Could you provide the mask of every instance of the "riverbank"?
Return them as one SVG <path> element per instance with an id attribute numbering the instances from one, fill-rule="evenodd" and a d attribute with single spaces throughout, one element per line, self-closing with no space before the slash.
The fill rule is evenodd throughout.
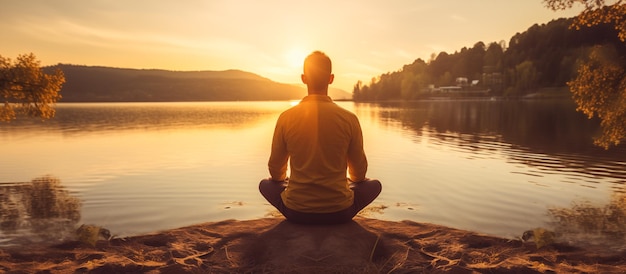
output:
<path id="1" fill-rule="evenodd" d="M 447 272 L 462 273 L 506 272 L 521 273 L 626 273 L 626 253 L 612 254 L 555 243 L 538 248 L 535 243 L 493 237 L 431 224 L 406 221 L 395 222 L 363 218 L 357 218 L 354 222 L 335 226 L 307 226 L 292 224 L 281 218 L 265 218 L 256 220 L 240 221 L 232 220 L 202 224 L 122 239 L 100 240 L 93 246 L 78 241 L 74 241 L 50 247 L 39 247 L 17 250 L 0 250 L 0 272 L 21 273 L 80 273 L 84 272 L 97 273 L 293 273 L 397 273 Z"/>

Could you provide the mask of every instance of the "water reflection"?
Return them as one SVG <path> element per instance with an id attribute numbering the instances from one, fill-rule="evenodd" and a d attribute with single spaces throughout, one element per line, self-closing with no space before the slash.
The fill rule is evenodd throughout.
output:
<path id="1" fill-rule="evenodd" d="M 555 152 L 601 150 L 592 145 L 592 137 L 598 130 L 598 123 L 575 111 L 575 105 L 568 100 L 550 101 L 471 101 L 434 101 L 418 102 L 384 103 L 374 108 L 357 108 L 362 115 L 377 115 L 384 121 L 399 121 L 403 127 L 413 129 L 418 136 L 422 135 L 425 128 L 429 129 L 437 139 L 446 140 L 449 133 L 460 134 L 463 138 L 453 138 L 469 144 L 479 141 L 485 136 L 498 137 L 501 141 L 535 150 L 554 153 Z"/>
<path id="2" fill-rule="evenodd" d="M 395 133 L 382 136 L 369 136 L 368 142 L 379 146 L 369 148 L 372 170 L 384 175 L 385 181 L 406 185 L 392 202 L 418 202 L 415 212 L 399 212 L 392 207 L 385 209 L 386 216 L 401 215 L 416 219 L 501 235 L 518 236 L 525 230 L 550 224 L 547 208 L 563 208 L 572 203 L 602 205 L 607 203 L 611 195 L 624 195 L 626 191 L 626 146 L 614 147 L 607 151 L 593 144 L 593 138 L 599 129 L 598 121 L 589 119 L 575 111 L 575 104 L 566 100 L 542 101 L 496 101 L 478 100 L 456 101 L 397 102 L 372 104 L 355 104 L 355 113 L 365 120 L 376 121 L 373 128 Z M 388 192 L 396 190 L 389 183 Z M 391 139 L 400 134 L 404 139 Z M 401 142 L 407 139 L 413 144 Z"/>
<path id="3" fill-rule="evenodd" d="M 116 132 L 132 130 L 163 130 L 222 127 L 239 128 L 247 127 L 256 121 L 260 121 L 277 112 L 276 103 L 270 101 L 266 104 L 241 102 L 221 102 L 217 103 L 203 102 L 198 103 L 190 102 L 188 103 L 67 103 L 57 105 L 57 115 L 52 119 L 45 121 L 30 119 L 23 119 L 0 125 L 0 134 L 11 135 L 14 131 L 25 132 L 38 132 L 45 131 L 42 133 L 59 132 L 65 135 L 74 135 L 107 131 Z M 281 101 L 280 105 L 287 104 Z"/>
<path id="4" fill-rule="evenodd" d="M 73 235 L 74 228 L 81 217 L 80 210 L 81 204 L 79 199 L 71 195 L 62 185 L 59 179 L 47 176 L 35 179 L 27 183 L 0 184 L 0 229 L 3 235 L 0 246 L 22 245 L 26 243 L 41 242 L 59 242 Z"/>
<path id="5" fill-rule="evenodd" d="M 551 208 L 548 212 L 553 221 L 552 224 L 559 239 L 574 245 L 592 245 L 601 249 L 608 249 L 614 251 L 623 251 L 626 247 L 626 205 L 626 195 L 622 194 L 614 194 L 608 205 L 602 206 L 598 206 L 587 202 L 577 203 L 573 204 L 571 208 Z"/>
<path id="6" fill-rule="evenodd" d="M 64 186 L 81 199 L 81 222 L 105 226 L 118 236 L 129 236 L 204 222 L 235 218 L 244 219 L 263 217 L 267 206 L 255 186 L 260 176 L 267 174 L 266 162 L 276 117 L 290 106 L 289 102 L 204 102 L 200 103 L 162 103 L 60 104 L 55 119 L 43 123 L 27 121 L 0 125 L 0 141 L 5 145 L 0 163 L 0 186 L 5 187 L 25 184 L 1 184 L 5 182 L 27 181 L 41 174 L 54 174 L 63 180 Z M 626 180 L 626 164 L 622 148 L 613 148 L 608 151 L 593 146 L 592 137 L 597 125 L 569 107 L 567 102 L 542 102 L 439 101 L 435 102 L 368 104 L 338 103 L 358 114 L 364 130 L 366 150 L 370 161 L 370 174 L 387 182 L 383 193 L 369 212 L 375 218 L 429 222 L 506 237 L 518 236 L 524 231 L 548 223 L 547 209 L 568 207 L 572 202 L 582 203 L 583 199 L 602 205 L 608 203 L 611 193 L 623 193 Z M 27 220 L 16 221 L 16 230 Z M 234 200 L 242 203 L 232 207 Z"/>
<path id="7" fill-rule="evenodd" d="M 511 163 L 537 167 L 540 171 L 566 173 L 574 172 L 582 173 L 590 179 L 610 177 L 619 185 L 615 190 L 624 191 L 621 187 L 626 181 L 626 162 L 624 158 L 626 146 L 622 145 L 608 150 L 593 145 L 593 138 L 599 131 L 599 124 L 597 120 L 590 120 L 584 115 L 575 111 L 575 105 L 570 100 L 518 101 L 489 101 L 470 100 L 466 101 L 440 101 L 383 103 L 377 106 L 357 105 L 357 112 L 361 115 L 375 116 L 385 123 L 400 123 L 400 127 L 413 132 L 416 143 L 426 138 L 432 144 L 451 146 L 458 150 L 470 152 L 473 158 L 488 158 L 496 151 L 504 153 Z"/>

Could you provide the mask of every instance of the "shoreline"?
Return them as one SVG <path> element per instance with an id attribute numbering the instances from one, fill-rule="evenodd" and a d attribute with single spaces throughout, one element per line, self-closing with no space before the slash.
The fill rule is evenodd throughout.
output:
<path id="1" fill-rule="evenodd" d="M 556 243 L 538 247 L 536 243 L 501 238 L 432 224 L 407 221 L 387 221 L 358 217 L 353 222 L 330 226 L 306 226 L 289 223 L 282 218 L 267 218 L 240 221 L 236 220 L 210 222 L 137 236 L 98 241 L 94 246 L 78 241 L 71 241 L 48 247 L 41 246 L 20 250 L 0 250 L 0 272 L 37 273 L 66 273 L 70 272 L 109 273 L 129 272 L 138 273 L 171 273 L 204 272 L 217 273 L 250 272 L 273 273 L 277 272 L 304 273 L 331 271 L 344 273 L 445 272 L 463 273 L 482 272 L 545 273 L 578 273 L 583 272 L 626 273 L 626 252 L 609 254 L 598 250 L 593 250 Z"/>

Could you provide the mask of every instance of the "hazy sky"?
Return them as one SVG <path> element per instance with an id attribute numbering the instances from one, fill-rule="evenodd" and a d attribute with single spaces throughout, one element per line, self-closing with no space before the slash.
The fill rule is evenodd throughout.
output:
<path id="1" fill-rule="evenodd" d="M 336 77 L 334 86 L 351 92 L 353 85 L 359 80 L 366 82 L 380 74 L 397 70 L 419 58 L 428 60 L 432 53 L 453 52 L 482 41 L 486 44 L 503 40 L 507 42 L 515 33 L 524 31 L 535 23 L 542 24 L 557 18 L 575 16 L 581 9 L 555 12 L 545 8 L 541 0 L 320 0 L 316 1 L 276 0 L 241 1 L 235 0 L 181 0 L 173 1 L 145 0 L 0 0 L 0 55 L 13 59 L 19 54 L 33 52 L 45 66 L 59 63 L 134 68 L 152 68 L 172 70 L 215 70 L 238 69 L 252 72 L 279 82 L 299 83 L 303 58 L 313 50 L 322 50 L 332 58 Z"/>

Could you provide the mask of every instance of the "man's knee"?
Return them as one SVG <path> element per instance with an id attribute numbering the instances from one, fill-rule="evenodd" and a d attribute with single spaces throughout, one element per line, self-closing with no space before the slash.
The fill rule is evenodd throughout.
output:
<path id="1" fill-rule="evenodd" d="M 260 181 L 259 186 L 259 190 L 263 196 L 267 197 L 270 196 L 280 195 L 280 194 L 285 188 L 283 182 L 279 182 L 273 181 L 270 179 L 264 179 Z"/>
<path id="2" fill-rule="evenodd" d="M 380 181 L 376 179 L 369 179 L 355 184 L 353 188 L 368 192 L 369 193 L 380 193 L 382 190 L 382 185 Z"/>
<path id="3" fill-rule="evenodd" d="M 269 180 L 267 179 L 262 179 L 259 183 L 259 189 L 260 189 L 264 188 L 266 184 L 267 184 Z"/>
<path id="4" fill-rule="evenodd" d="M 259 182 L 259 191 L 262 193 L 266 193 L 276 188 L 275 184 L 276 183 L 268 179 L 264 179 Z"/>
<path id="5" fill-rule="evenodd" d="M 365 182 L 369 182 L 367 183 L 372 184 L 373 187 L 377 188 L 382 189 L 382 185 L 380 181 L 376 179 L 369 179 Z"/>

